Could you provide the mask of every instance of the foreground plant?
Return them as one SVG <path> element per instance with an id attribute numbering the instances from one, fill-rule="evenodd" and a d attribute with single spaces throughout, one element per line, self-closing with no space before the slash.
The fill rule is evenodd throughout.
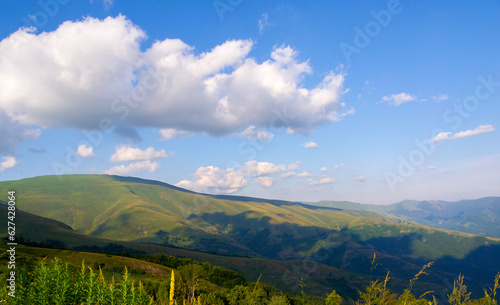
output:
<path id="1" fill-rule="evenodd" d="M 126 267 L 120 282 L 113 277 L 109 281 L 104 277 L 102 269 L 98 267 L 99 272 L 86 265 L 83 261 L 80 269 L 71 269 L 68 264 L 62 262 L 56 258 L 50 264 L 43 260 L 31 271 L 19 272 L 16 285 L 16 298 L 8 297 L 6 287 L 0 288 L 0 304 L 107 304 L 144 305 L 148 304 L 171 305 L 283 305 L 334 305 L 349 304 L 334 290 L 325 298 L 311 296 L 306 294 L 302 288 L 300 295 L 292 296 L 281 293 L 273 287 L 260 282 L 260 278 L 254 283 L 233 286 L 232 288 L 215 289 L 213 283 L 208 286 L 204 285 L 199 290 L 189 289 L 194 284 L 183 280 L 184 274 L 180 271 L 178 277 L 172 269 L 169 286 L 168 281 L 158 282 L 158 286 L 153 286 L 149 283 L 135 282 Z M 386 287 L 390 278 L 388 272 L 384 280 L 370 281 L 370 285 L 363 291 L 359 293 L 359 299 L 354 304 L 383 305 L 438 305 L 437 299 L 428 300 L 423 297 L 433 292 L 429 291 L 417 298 L 412 293 L 413 286 L 420 277 L 427 274 L 426 270 L 431 267 L 432 263 L 425 265 L 410 281 L 409 286 L 400 296 L 392 292 Z M 464 276 L 460 275 L 454 284 L 454 289 L 448 296 L 449 303 L 453 305 L 497 305 L 496 293 L 500 286 L 500 272 L 495 277 L 493 288 L 484 289 L 484 297 L 476 300 L 471 299 L 471 295 L 464 283 Z M 373 256 L 371 272 L 377 267 Z M 191 274 L 190 279 L 197 279 L 198 274 Z M 301 287 L 307 287 L 301 279 Z"/>
<path id="2" fill-rule="evenodd" d="M 16 295 L 14 298 L 7 296 L 5 290 L 1 292 L 1 303 L 6 304 L 109 304 L 139 304 L 143 305 L 150 304 L 154 304 L 152 297 L 148 296 L 141 282 L 136 287 L 136 283 L 129 278 L 128 270 L 126 268 L 123 277 L 123 282 L 116 284 L 113 278 L 110 284 L 106 281 L 100 269 L 98 275 L 91 267 L 85 266 L 84 261 L 80 270 L 77 274 L 71 272 L 68 263 L 64 264 L 57 258 L 52 261 L 49 266 L 44 259 L 32 272 L 22 271 L 19 275 L 19 280 L 16 284 Z"/>

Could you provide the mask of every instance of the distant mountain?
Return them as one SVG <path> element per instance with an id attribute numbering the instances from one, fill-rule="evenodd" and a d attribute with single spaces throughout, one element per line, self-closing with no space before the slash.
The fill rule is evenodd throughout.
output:
<path id="1" fill-rule="evenodd" d="M 359 274 L 369 274 L 372 257 L 376 253 L 378 266 L 373 275 L 384 276 L 389 270 L 394 277 L 412 278 L 422 265 L 430 261 L 436 262 L 428 278 L 431 282 L 441 285 L 447 280 L 453 282 L 453 277 L 462 271 L 469 279 L 469 288 L 478 290 L 492 279 L 500 267 L 500 240 L 431 228 L 394 216 L 388 211 L 380 211 L 359 204 L 344 202 L 338 207 L 321 207 L 295 202 L 233 196 L 214 196 L 194 193 L 162 182 L 126 177 L 99 175 L 66 175 L 60 181 L 58 176 L 47 176 L 11 181 L 0 182 L 0 195 L 14 189 L 18 195 L 18 208 L 32 214 L 56 220 L 72 228 L 75 234 L 82 234 L 102 240 L 131 242 L 152 243 L 233 256 L 244 256 L 286 261 L 313 261 Z M 294 270 L 302 276 L 310 276 L 311 272 Z M 267 269 L 257 268 L 262 272 L 269 273 Z"/>
<path id="2" fill-rule="evenodd" d="M 487 197 L 473 200 L 463 200 L 455 202 L 437 201 L 420 201 L 406 200 L 399 203 L 387 205 L 372 205 L 349 202 L 331 201 L 312 202 L 306 203 L 311 205 L 359 211 L 372 211 L 389 216 L 393 216 L 428 226 L 436 228 L 492 237 L 500 238 L 500 197 Z"/>

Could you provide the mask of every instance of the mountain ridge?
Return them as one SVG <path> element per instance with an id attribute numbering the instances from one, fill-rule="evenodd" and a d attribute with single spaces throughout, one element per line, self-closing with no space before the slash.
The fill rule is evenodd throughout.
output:
<path id="1" fill-rule="evenodd" d="M 463 233 L 451 232 L 419 224 L 383 213 L 314 206 L 303 203 L 247 197 L 208 195 L 187 191 L 162 182 L 137 178 L 101 175 L 67 175 L 60 182 L 57 176 L 44 176 L 0 183 L 0 193 L 14 188 L 18 195 L 18 208 L 30 213 L 59 221 L 69 226 L 78 233 L 104 240 L 164 245 L 228 255 L 246 256 L 285 261 L 313 261 L 359 274 L 368 274 L 374 252 L 377 256 L 378 268 L 373 275 L 384 276 L 389 270 L 394 277 L 411 278 L 419 271 L 422 265 L 431 261 L 440 262 L 430 278 L 436 283 L 442 283 L 443 279 L 453 277 L 453 266 L 458 262 L 467 261 L 468 276 L 472 279 L 471 287 L 482 287 L 484 284 L 478 274 L 489 274 L 494 269 L 500 269 L 500 264 L 495 262 L 491 266 L 477 265 L 470 258 L 498 255 L 500 240 Z"/>
<path id="2" fill-rule="evenodd" d="M 476 199 L 467 199 L 456 201 L 426 200 L 421 201 L 413 200 L 405 200 L 400 202 L 387 205 L 374 205 L 340 201 L 304 202 L 307 204 L 318 206 L 324 206 L 336 208 L 345 208 L 362 211 L 371 211 L 393 216 L 424 225 L 430 226 L 436 228 L 492 237 L 495 238 L 500 238 L 500 197 L 492 196 L 489 196 Z"/>

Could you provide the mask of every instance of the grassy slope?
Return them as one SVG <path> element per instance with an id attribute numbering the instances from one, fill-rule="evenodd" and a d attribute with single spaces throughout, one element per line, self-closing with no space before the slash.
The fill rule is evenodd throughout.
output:
<path id="1" fill-rule="evenodd" d="M 411 276 L 417 271 L 421 262 L 443 258 L 463 259 L 479 247 L 498 242 L 494 240 L 447 232 L 426 227 L 402 224 L 400 219 L 367 211 L 359 211 L 312 207 L 297 203 L 249 198 L 221 196 L 206 196 L 184 191 L 168 185 L 148 180 L 98 175 L 64 176 L 61 182 L 55 175 L 14 181 L 0 182 L 0 194 L 12 189 L 17 191 L 18 207 L 32 213 L 58 220 L 70 226 L 78 232 L 105 239 L 161 243 L 183 247 L 229 254 L 292 260 L 312 258 L 326 264 L 361 273 L 368 272 L 372 253 L 376 252 L 379 259 L 379 276 L 390 270 L 394 276 Z M 245 264 L 244 273 L 248 274 L 252 268 Z M 265 270 L 263 266 L 256 266 L 254 270 Z M 152 252 L 150 245 L 144 245 L 148 252 Z M 436 275 L 434 281 L 443 281 Z M 69 246 L 74 242 L 67 240 Z M 261 264 L 255 261 L 250 264 Z"/>
<path id="2" fill-rule="evenodd" d="M 296 293 L 300 291 L 299 285 L 301 276 L 307 284 L 305 292 L 310 294 L 323 295 L 335 289 L 347 297 L 355 298 L 358 290 L 363 289 L 368 283 L 368 276 L 357 274 L 324 264 L 301 260 L 278 261 L 269 259 L 223 256 L 200 252 L 149 244 L 107 240 L 85 235 L 74 231 L 66 225 L 57 221 L 16 210 L 16 237 L 22 236 L 29 241 L 48 244 L 52 244 L 57 240 L 56 246 L 63 246 L 69 249 L 81 249 L 87 247 L 96 246 L 102 248 L 97 250 L 123 251 L 153 254 L 166 254 L 194 259 L 202 262 L 206 261 L 219 266 L 238 271 L 249 281 L 256 281 L 262 273 L 261 281 L 274 286 L 286 292 Z M 165 272 L 154 269 L 148 264 L 142 265 L 136 261 L 121 257 L 78 251 L 68 251 L 60 249 L 52 249 L 17 246 L 18 264 L 25 264 L 24 256 L 33 255 L 39 258 L 46 257 L 50 259 L 57 257 L 69 262 L 75 267 L 80 266 L 82 259 L 89 265 L 94 267 L 106 265 L 106 270 L 116 270 L 111 275 L 119 276 L 125 265 L 130 269 L 138 271 L 145 270 L 156 270 L 154 276 L 159 275 L 163 276 Z M 390 281 L 390 287 L 396 291 L 402 291 L 406 286 L 406 281 L 395 278 Z M 440 286 L 435 284 L 422 282 L 416 287 L 418 291 L 423 292 Z M 7 232 L 7 222 L 0 222 L 0 232 Z M 0 205 L 0 214 L 7 214 L 6 206 Z M 152 276 L 149 271 L 143 277 Z M 1 238 L 5 237 L 7 233 L 1 233 Z M 111 242 L 114 247 L 108 247 Z M 5 247 L 2 242 L 1 248 Z M 6 259 L 5 254 L 2 259 Z"/>
<path id="3" fill-rule="evenodd" d="M 94 271 L 98 271 L 99 265 L 107 277 L 113 276 L 120 278 L 124 271 L 125 267 L 140 280 L 147 278 L 152 278 L 160 280 L 169 280 L 172 268 L 141 260 L 132 258 L 113 255 L 94 253 L 67 250 L 42 248 L 17 245 L 16 250 L 16 255 L 23 257 L 30 256 L 36 260 L 34 263 L 38 263 L 42 259 L 50 261 L 57 257 L 75 268 L 80 268 L 83 261 L 86 266 L 92 267 Z"/>
<path id="4" fill-rule="evenodd" d="M 150 244 L 107 240 L 89 236 L 76 232 L 61 222 L 17 210 L 16 215 L 16 237 L 22 236 L 32 242 L 45 243 L 58 240 L 63 244 L 56 244 L 71 249 L 80 249 L 84 247 L 96 246 L 106 249 L 110 242 L 114 245 L 112 250 L 152 254 L 165 254 L 189 258 L 235 270 L 242 274 L 249 281 L 256 281 L 263 272 L 261 281 L 274 286 L 281 290 L 294 293 L 298 292 L 298 287 L 300 276 L 304 277 L 308 284 L 306 292 L 313 294 L 322 295 L 331 291 L 332 287 L 338 285 L 343 280 L 340 288 L 345 290 L 348 295 L 353 295 L 357 289 L 361 289 L 367 282 L 367 277 L 322 264 L 311 265 L 301 261 L 280 261 L 265 259 L 223 256 Z M 46 257 L 50 259 L 58 257 L 63 259 L 75 267 L 80 267 L 83 259 L 88 266 L 106 265 L 106 270 L 112 269 L 117 271 L 111 275 L 119 276 L 126 265 L 130 270 L 147 271 L 146 277 L 152 276 L 161 278 L 171 269 L 167 268 L 155 268 L 154 264 L 123 257 L 77 251 L 72 251 L 23 246 L 17 246 L 18 264 L 25 264 L 25 255 L 31 255 L 40 258 Z M 0 222 L 0 237 L 5 238 L 7 230 L 7 222 Z M 7 215 L 6 206 L 0 205 L 0 213 Z M 396 289 L 401 286 L 401 281 L 395 280 L 393 284 Z M 0 246 L 4 254 L 5 246 L 3 242 Z M 0 259 L 8 259 L 5 253 Z M 5 261 L 0 267 L 7 266 Z"/>
<path id="5" fill-rule="evenodd" d="M 477 246 L 480 241 L 468 242 L 469 237 L 458 234 L 451 234 L 432 229 L 399 224 L 397 219 L 370 212 L 343 211 L 325 208 L 312 208 L 295 203 L 274 204 L 270 201 L 251 202 L 247 201 L 225 200 L 180 191 L 176 188 L 145 183 L 136 179 L 117 179 L 103 175 L 64 176 L 62 182 L 55 176 L 47 176 L 0 183 L 0 194 L 11 188 L 18 191 L 18 207 L 28 212 L 60 221 L 72 227 L 75 231 L 97 237 L 116 240 L 167 243 L 175 246 L 212 251 L 222 253 L 280 258 L 298 258 L 297 252 L 309 253 L 314 244 L 307 242 L 319 235 L 332 234 L 331 230 L 336 230 L 334 236 L 329 236 L 333 243 L 353 240 L 353 235 L 363 243 L 374 238 L 393 237 L 412 233 L 418 237 L 412 246 L 413 256 L 428 259 L 434 259 L 447 255 L 459 258 L 463 257 Z M 274 249 L 272 255 L 261 249 L 277 241 L 286 246 Z M 264 239 L 276 239 L 260 246 L 255 243 L 263 238 L 258 233 L 265 234 Z M 298 240 L 303 242 L 303 247 L 291 245 Z M 162 237 L 156 234 L 159 230 L 166 232 Z M 439 245 L 432 242 L 437 239 L 441 241 Z M 449 246 L 443 249 L 441 242 Z M 256 237 L 249 240 L 248 236 Z"/>

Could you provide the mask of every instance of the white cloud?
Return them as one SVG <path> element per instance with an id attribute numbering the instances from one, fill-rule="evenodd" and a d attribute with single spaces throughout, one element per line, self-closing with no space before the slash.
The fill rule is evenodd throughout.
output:
<path id="1" fill-rule="evenodd" d="M 299 177 L 310 177 L 313 175 L 307 172 L 303 172 L 296 175 Z"/>
<path id="2" fill-rule="evenodd" d="M 280 177 L 283 178 L 289 178 L 293 176 L 298 175 L 294 172 L 288 172 L 281 174 Z"/>
<path id="3" fill-rule="evenodd" d="M 34 139 L 38 139 L 39 138 L 41 134 L 41 130 L 39 129 L 31 129 L 27 128 L 29 129 L 24 129 L 24 131 L 23 133 L 26 138 Z"/>
<path id="4" fill-rule="evenodd" d="M 446 140 L 450 140 L 463 138 L 477 135 L 481 134 L 495 131 L 495 128 L 491 125 L 487 124 L 489 125 L 482 125 L 472 130 L 470 130 L 462 131 L 452 135 L 452 133 L 450 132 L 444 132 L 438 133 L 435 137 L 431 139 L 431 141 L 436 142 Z"/>
<path id="5" fill-rule="evenodd" d="M 303 88 L 304 78 L 313 71 L 308 62 L 299 60 L 297 51 L 287 46 L 275 48 L 268 60 L 261 62 L 248 56 L 254 44 L 251 40 L 235 40 L 227 41 L 204 53 L 197 54 L 193 48 L 177 38 L 154 42 L 146 51 L 141 51 L 141 43 L 146 37 L 145 33 L 122 15 L 101 20 L 88 17 L 76 22 L 66 21 L 54 31 L 37 34 L 27 29 L 21 29 L 0 41 L 0 109 L 24 124 L 40 126 L 44 128 L 69 127 L 96 129 L 103 118 L 109 118 L 136 127 L 170 128 L 219 136 L 232 135 L 251 126 L 259 128 L 276 128 L 285 127 L 294 132 L 309 132 L 324 123 L 339 121 L 345 114 L 341 112 L 345 106 L 341 101 L 345 74 L 329 72 L 316 87 Z"/>
<path id="6" fill-rule="evenodd" d="M 264 142 L 266 142 L 272 140 L 274 136 L 274 134 L 266 131 L 262 131 L 258 130 L 254 125 L 250 126 L 246 129 L 240 135 L 246 138 L 258 140 Z"/>
<path id="7" fill-rule="evenodd" d="M 277 174 L 278 173 L 283 172 L 288 168 L 284 165 L 276 165 L 272 163 L 268 162 L 258 162 L 254 160 L 254 161 L 247 161 L 243 167 L 243 171 L 249 175 L 256 176 L 261 176 Z"/>
<path id="8" fill-rule="evenodd" d="M 106 10 L 107 10 L 113 6 L 113 4 L 114 0 L 99 0 L 99 2 L 102 2 L 105 9 Z M 90 0 L 90 3 L 93 3 L 94 1 L 95 0 Z"/>
<path id="9" fill-rule="evenodd" d="M 484 133 L 492 132 L 496 130 L 495 129 L 492 125 L 482 125 L 472 130 L 468 130 L 459 132 L 449 138 L 452 139 L 457 139 L 472 136 L 478 135 Z"/>
<path id="10" fill-rule="evenodd" d="M 435 136 L 435 137 L 431 139 L 431 141 L 436 142 L 448 139 L 451 134 L 451 132 L 441 132 L 439 133 Z"/>
<path id="11" fill-rule="evenodd" d="M 160 167 L 159 163 L 156 161 L 152 162 L 148 160 L 144 161 L 134 162 L 127 165 L 122 165 L 113 167 L 105 171 L 105 174 L 114 175 L 127 175 L 131 173 L 135 173 L 143 171 L 154 172 Z"/>
<path id="12" fill-rule="evenodd" d="M 336 182 L 337 180 L 336 178 L 332 177 L 328 178 L 323 178 L 317 181 L 313 180 L 310 180 L 308 183 L 309 186 L 321 185 L 328 184 L 332 184 Z"/>
<path id="13" fill-rule="evenodd" d="M 114 0 L 103 0 L 103 2 L 106 10 L 107 9 L 108 9 L 112 7 L 113 5 Z"/>
<path id="14" fill-rule="evenodd" d="M 362 91 L 367 93 L 368 95 L 372 93 L 376 88 L 375 89 L 374 83 L 373 81 L 365 80 L 362 90 Z"/>
<path id="15" fill-rule="evenodd" d="M 287 170 L 290 171 L 294 171 L 299 169 L 299 164 L 301 163 L 300 161 L 296 161 L 296 163 L 290 164 L 287 166 Z"/>
<path id="16" fill-rule="evenodd" d="M 161 140 L 168 140 L 176 138 L 185 137 L 190 137 L 194 135 L 193 133 L 183 130 L 181 130 L 173 128 L 167 128 L 163 129 L 160 129 L 159 131 L 162 136 Z"/>
<path id="17" fill-rule="evenodd" d="M 420 171 L 424 171 L 437 169 L 435 168 L 437 167 L 430 165 L 426 167 L 422 167 L 416 168 Z"/>
<path id="18" fill-rule="evenodd" d="M 263 31 L 266 26 L 269 26 L 274 25 L 268 21 L 268 15 L 269 14 L 265 13 L 261 15 L 263 16 L 262 17 L 258 22 L 259 33 L 262 34 Z"/>
<path id="19" fill-rule="evenodd" d="M 147 149 L 143 150 L 126 145 L 120 145 L 115 148 L 116 149 L 115 153 L 111 156 L 110 160 L 113 162 L 124 162 L 142 160 L 148 160 L 168 157 L 168 156 L 165 150 L 161 150 L 157 151 L 152 147 L 148 147 Z"/>
<path id="20" fill-rule="evenodd" d="M 448 100 L 449 96 L 448 98 L 448 95 L 444 94 L 440 94 L 436 96 L 433 96 L 432 98 L 433 100 L 439 102 L 439 101 L 443 101 Z"/>
<path id="21" fill-rule="evenodd" d="M 319 170 L 322 171 L 328 171 L 328 168 L 327 167 L 323 167 Z"/>
<path id="22" fill-rule="evenodd" d="M 11 156 L 3 156 L 3 162 L 0 163 L 0 172 L 2 172 L 9 168 L 11 168 L 15 166 L 18 162 L 15 157 Z"/>
<path id="23" fill-rule="evenodd" d="M 245 179 L 243 173 L 230 168 L 224 170 L 213 166 L 206 167 L 200 167 L 194 174 L 195 181 L 183 180 L 174 185 L 182 188 L 186 188 L 197 192 L 220 193 L 228 193 L 228 194 L 236 192 L 244 188 L 248 183 Z"/>
<path id="24" fill-rule="evenodd" d="M 366 181 L 366 176 L 359 176 L 354 179 L 360 183 L 362 183 Z"/>
<path id="25" fill-rule="evenodd" d="M 312 141 L 308 141 L 308 142 L 302 144 L 303 147 L 308 148 L 317 148 L 319 147 L 318 144 Z"/>
<path id="26" fill-rule="evenodd" d="M 342 163 L 335 165 L 334 169 L 338 169 L 343 166 L 345 165 Z"/>
<path id="27" fill-rule="evenodd" d="M 268 188 L 272 186 L 276 181 L 276 179 L 269 177 L 257 177 L 255 180 L 256 183 L 261 186 L 265 188 Z"/>
<path id="28" fill-rule="evenodd" d="M 380 177 L 375 178 L 375 181 L 383 181 L 386 179 L 382 176 Z"/>
<path id="29" fill-rule="evenodd" d="M 140 55 L 140 42 L 146 35 L 123 16 L 113 18 L 109 17 L 102 21 L 88 17 L 79 22 L 65 22 L 55 31 L 36 34 L 27 29 L 21 29 L 0 42 L 0 107 L 22 123 L 39 125 L 43 127 L 57 127 L 62 126 L 92 129 L 97 127 L 103 117 L 114 117 L 110 107 L 114 97 L 131 92 L 131 84 L 135 77 L 135 67 Z M 14 42 L 23 36 L 21 44 Z"/>
<path id="30" fill-rule="evenodd" d="M 77 155 L 83 158 L 90 158 L 94 156 L 95 155 L 93 151 L 93 147 L 88 147 L 84 144 L 83 144 L 79 146 L 77 151 Z"/>
<path id="31" fill-rule="evenodd" d="M 386 102 L 390 105 L 394 106 L 398 106 L 404 103 L 405 103 L 416 100 L 416 97 L 412 95 L 403 92 L 398 94 L 394 94 L 390 96 L 385 96 L 383 97 L 381 102 Z"/>

